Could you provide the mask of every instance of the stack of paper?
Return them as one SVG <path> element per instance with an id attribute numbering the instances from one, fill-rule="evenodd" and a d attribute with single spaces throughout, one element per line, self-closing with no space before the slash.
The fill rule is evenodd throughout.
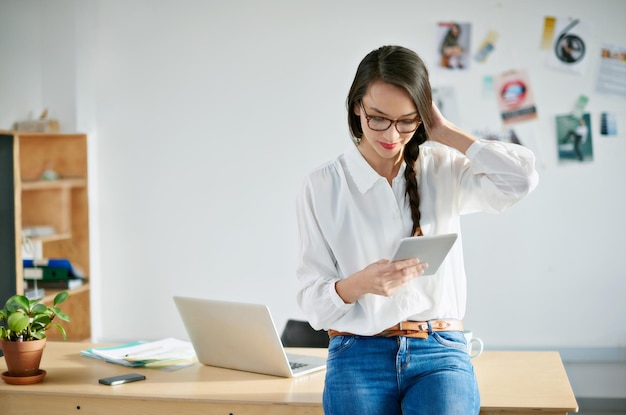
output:
<path id="1" fill-rule="evenodd" d="M 113 347 L 93 348 L 81 351 L 81 355 L 88 357 L 102 360 L 113 363 L 131 367 L 146 367 L 170 369 L 175 369 L 191 365 L 197 361 L 194 349 L 191 343 L 173 338 L 167 338 L 157 341 L 141 342 L 135 342 Z"/>

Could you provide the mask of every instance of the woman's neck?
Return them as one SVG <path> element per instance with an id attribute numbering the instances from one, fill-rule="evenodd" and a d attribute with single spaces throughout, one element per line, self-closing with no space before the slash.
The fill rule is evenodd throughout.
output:
<path id="1" fill-rule="evenodd" d="M 396 177 L 403 161 L 402 153 L 400 152 L 396 158 L 383 158 L 374 151 L 366 146 L 360 145 L 357 148 L 367 162 L 380 176 L 385 178 L 390 185 L 395 177 Z"/>

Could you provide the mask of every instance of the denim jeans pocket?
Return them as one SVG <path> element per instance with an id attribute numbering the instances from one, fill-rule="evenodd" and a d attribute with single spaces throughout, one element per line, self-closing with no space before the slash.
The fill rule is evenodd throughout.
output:
<path id="1" fill-rule="evenodd" d="M 337 355 L 349 349 L 354 343 L 356 339 L 356 336 L 336 336 L 331 338 L 329 343 L 328 352 L 329 358 Z"/>
<path id="2" fill-rule="evenodd" d="M 466 343 L 465 338 L 462 332 L 451 331 L 449 332 L 433 332 L 432 337 L 440 344 L 444 346 L 464 351 L 467 351 L 467 347 Z"/>

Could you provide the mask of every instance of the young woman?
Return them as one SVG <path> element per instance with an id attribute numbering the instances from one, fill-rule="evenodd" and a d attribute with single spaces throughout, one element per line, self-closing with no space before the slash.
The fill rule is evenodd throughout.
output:
<path id="1" fill-rule="evenodd" d="M 368 54 L 360 64 L 347 99 L 348 121 L 354 144 L 342 155 L 312 172 L 307 178 L 298 199 L 298 220 L 300 233 L 299 304 L 314 328 L 328 330 L 331 337 L 323 402 L 326 414 L 478 414 L 480 405 L 476 381 L 462 332 L 466 301 L 466 283 L 460 234 L 460 215 L 478 211 L 499 212 L 515 203 L 535 187 L 537 180 L 533 154 L 526 148 L 512 144 L 479 141 L 445 119 L 433 104 L 427 69 L 417 54 L 403 47 L 384 46 Z M 458 233 L 459 239 L 436 274 L 421 277 L 426 265 L 417 258 L 389 263 L 388 259 L 399 239 L 409 236 Z"/>

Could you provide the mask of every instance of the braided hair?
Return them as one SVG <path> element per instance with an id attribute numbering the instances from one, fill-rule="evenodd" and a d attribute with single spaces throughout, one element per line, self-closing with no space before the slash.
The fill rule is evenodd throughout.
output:
<path id="1" fill-rule="evenodd" d="M 411 234 L 415 236 L 422 235 L 420 224 L 421 215 L 419 210 L 420 198 L 415 167 L 420 153 L 420 145 L 427 140 L 425 125 L 431 125 L 432 92 L 427 69 L 424 63 L 416 53 L 406 48 L 399 46 L 383 46 L 367 54 L 359 65 L 347 98 L 346 104 L 348 112 L 348 123 L 351 134 L 356 145 L 360 143 L 363 134 L 361 119 L 355 112 L 355 108 L 366 94 L 370 84 L 376 81 L 380 81 L 394 85 L 406 90 L 413 100 L 420 116 L 423 121 L 405 147 L 403 156 L 406 164 L 405 174 L 406 188 L 405 194 L 409 201 L 413 225 Z"/>

